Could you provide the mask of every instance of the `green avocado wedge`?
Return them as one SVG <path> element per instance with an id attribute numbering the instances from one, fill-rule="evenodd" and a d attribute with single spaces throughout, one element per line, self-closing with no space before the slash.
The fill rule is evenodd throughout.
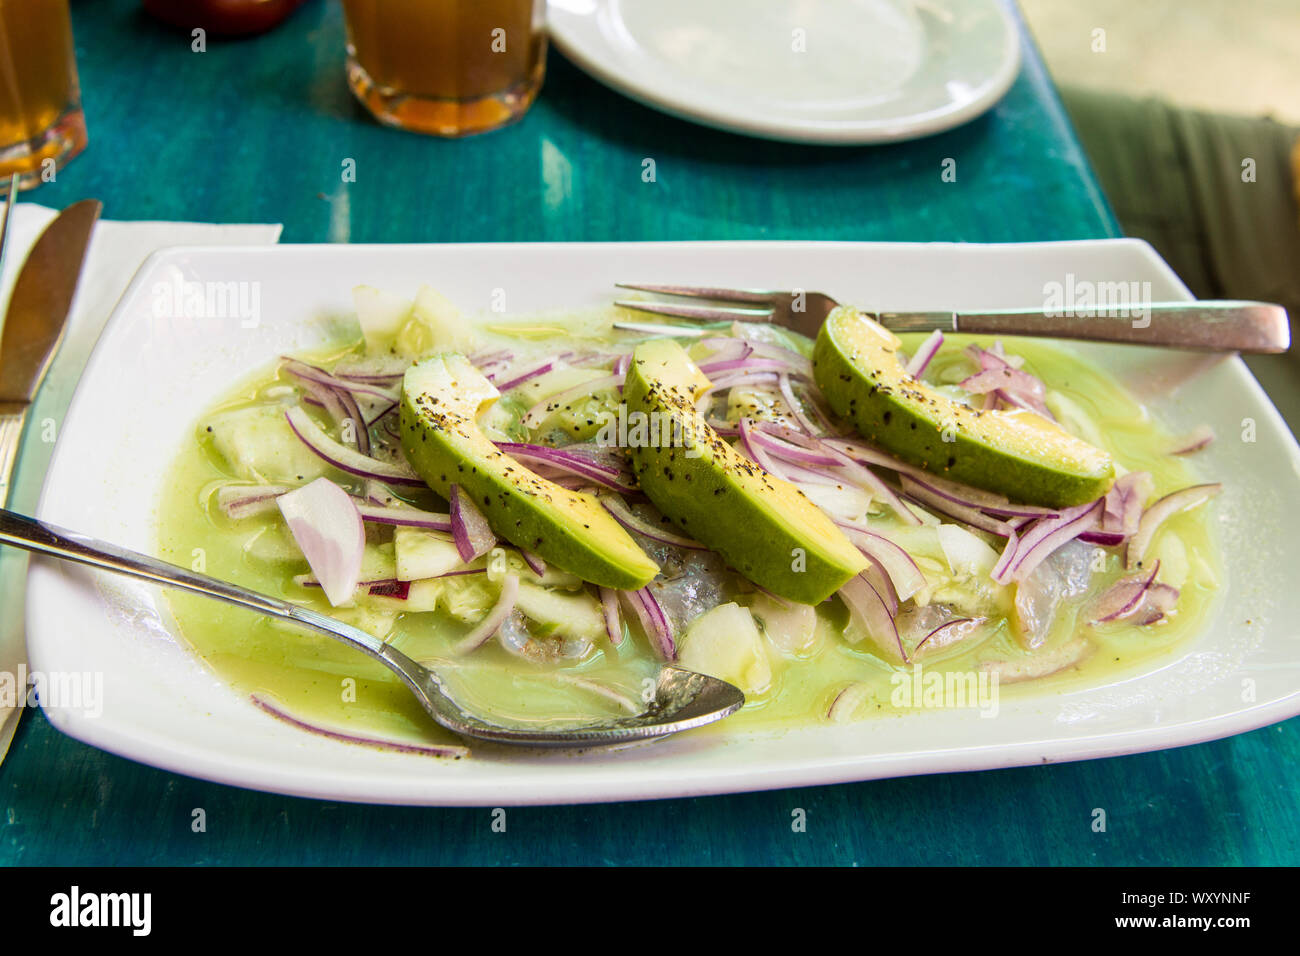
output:
<path id="1" fill-rule="evenodd" d="M 589 582 L 614 589 L 638 589 L 651 583 L 660 569 L 592 495 L 570 490 L 539 476 L 497 449 L 475 422 L 478 414 L 500 396 L 496 388 L 461 354 L 447 353 L 429 357 L 406 370 L 400 411 L 402 445 L 411 467 L 436 492 L 446 498 L 453 483 L 471 496 L 496 535 Z"/>
<path id="2" fill-rule="evenodd" d="M 635 347 L 623 392 L 630 422 L 646 422 L 645 441 L 629 442 L 633 468 L 643 491 L 664 515 L 701 543 L 719 552 L 735 570 L 778 597 L 805 604 L 819 604 L 868 566 L 865 558 L 822 511 L 787 481 L 770 474 L 722 440 L 695 409 L 696 396 L 710 384 L 683 349 L 670 339 L 653 339 Z"/>
<path id="3" fill-rule="evenodd" d="M 853 308 L 841 307 L 833 311 L 820 330 L 814 349 L 814 378 L 831 409 L 851 421 L 863 439 L 905 461 L 940 476 L 1003 495 L 1017 502 L 1061 508 L 1091 501 L 1106 493 L 1114 480 L 1114 465 L 1108 453 L 1070 434 L 1051 421 L 1029 410 L 977 410 L 947 397 L 907 374 L 898 358 L 900 341 L 893 333 Z"/>

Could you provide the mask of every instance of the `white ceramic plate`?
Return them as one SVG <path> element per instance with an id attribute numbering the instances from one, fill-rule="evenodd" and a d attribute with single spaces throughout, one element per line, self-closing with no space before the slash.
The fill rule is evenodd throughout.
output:
<path id="1" fill-rule="evenodd" d="M 982 720 L 973 710 L 921 712 L 848 725 L 771 733 L 699 732 L 628 750 L 579 755 L 487 751 L 457 762 L 371 750 L 306 734 L 263 713 L 216 678 L 175 635 L 157 589 L 47 560 L 34 561 L 27 600 L 31 666 L 46 673 L 99 672 L 104 680 L 103 714 L 91 716 L 74 707 L 46 708 L 55 727 L 93 745 L 170 770 L 242 786 L 331 799 L 418 804 L 487 804 L 575 802 L 705 794 L 1079 759 L 1186 745 L 1259 727 L 1300 713 L 1300 595 L 1293 573 L 1300 553 L 1300 449 L 1241 361 L 1232 358 L 1155 407 L 1176 431 L 1209 422 L 1221 438 L 1197 458 L 1199 466 L 1227 487 L 1216 503 L 1230 585 L 1219 612 L 1198 638 L 1145 670 L 1102 687 L 1003 703 L 998 718 Z M 289 350 L 309 347 L 325 338 L 323 317 L 350 313 L 350 289 L 363 282 L 406 294 L 429 281 L 469 312 L 487 309 L 504 292 L 510 312 L 608 303 L 616 280 L 819 289 L 868 309 L 1040 306 L 1048 282 L 1149 282 L 1153 299 L 1187 297 L 1174 275 L 1143 242 L 1118 240 L 1024 245 L 820 243 L 677 243 L 384 246 L 283 246 L 259 250 L 185 248 L 161 251 L 145 264 L 112 316 L 83 376 L 60 434 L 40 505 L 41 518 L 137 549 L 153 550 L 160 479 L 202 412 L 233 383 Z M 260 294 L 261 322 L 255 329 L 233 321 L 159 331 L 153 310 L 158 287 L 180 281 L 254 283 Z M 1089 346 L 1079 351 L 1150 386 L 1185 363 L 1187 355 L 1120 346 Z M 1245 421 L 1253 422 L 1254 442 L 1239 441 Z"/>
<path id="2" fill-rule="evenodd" d="M 905 140 L 949 129 L 983 114 L 1005 94 L 1019 70 L 1019 28 L 1002 0 L 595 0 L 549 0 L 548 25 L 556 46 L 585 70 L 613 88 L 645 104 L 680 117 L 740 133 L 785 141 L 860 144 Z"/>

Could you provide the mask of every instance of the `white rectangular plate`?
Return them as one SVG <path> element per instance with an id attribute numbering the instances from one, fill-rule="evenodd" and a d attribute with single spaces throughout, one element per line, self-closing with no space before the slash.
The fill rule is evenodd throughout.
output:
<path id="1" fill-rule="evenodd" d="M 103 673 L 103 713 L 49 705 L 47 716 L 61 730 L 94 746 L 173 771 L 246 787 L 329 799 L 409 804 L 492 805 L 659 798 L 797 786 L 1090 758 L 1180 746 L 1250 730 L 1300 713 L 1300 591 L 1294 581 L 1300 526 L 1300 448 L 1243 364 L 1232 358 L 1153 406 L 1175 433 L 1208 422 L 1220 437 L 1197 461 L 1227 491 L 1215 504 L 1230 591 L 1200 635 L 1144 671 L 1096 688 L 1008 701 L 994 720 L 970 710 L 920 712 L 851 724 L 764 733 L 705 731 L 627 750 L 576 755 L 482 749 L 467 760 L 451 761 L 368 749 L 306 734 L 265 714 L 214 676 L 175 634 L 157 589 L 46 560 L 34 561 L 29 583 L 28 630 L 32 668 L 47 673 Z M 145 264 L 118 306 L 85 371 L 60 434 L 39 510 L 45 520 L 146 552 L 154 551 L 160 482 L 201 413 L 234 383 L 282 354 L 326 339 L 325 317 L 350 314 L 352 286 L 365 283 L 408 295 L 428 281 L 469 313 L 489 313 L 494 301 L 515 312 L 606 304 L 617 280 L 820 290 L 867 309 L 919 309 L 1041 306 L 1047 282 L 1148 282 L 1154 300 L 1187 298 L 1185 288 L 1144 242 L 1119 240 L 998 246 L 798 242 L 365 246 L 282 246 L 266 249 L 181 248 L 161 251 Z M 178 281 L 253 283 L 260 295 L 260 322 L 252 329 L 235 319 L 179 326 L 154 316 L 161 289 Z M 1121 375 L 1155 384 L 1187 362 L 1187 354 L 1091 344 L 1078 350 Z"/>

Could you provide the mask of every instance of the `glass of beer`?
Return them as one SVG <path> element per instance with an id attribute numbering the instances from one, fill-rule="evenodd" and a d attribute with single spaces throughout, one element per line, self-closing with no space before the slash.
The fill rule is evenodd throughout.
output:
<path id="1" fill-rule="evenodd" d="M 5 190 L 12 173 L 20 173 L 19 188 L 29 188 L 54 178 L 55 172 L 85 147 L 87 140 L 76 69 L 68 0 L 0 0 L 0 175 Z"/>
<path id="2" fill-rule="evenodd" d="M 343 0 L 348 39 L 347 77 L 354 94 L 380 122 L 412 131 L 454 137 L 496 129 L 522 116 L 535 99 L 543 81 L 546 53 L 545 0 Z"/>

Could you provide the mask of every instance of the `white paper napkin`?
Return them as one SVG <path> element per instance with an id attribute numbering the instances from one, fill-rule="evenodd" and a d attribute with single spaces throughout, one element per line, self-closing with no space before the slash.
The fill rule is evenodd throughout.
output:
<path id="1" fill-rule="evenodd" d="M 29 414 L 8 504 L 9 509 L 28 515 L 34 514 L 57 435 L 79 377 L 109 315 L 142 262 L 158 248 L 176 245 L 269 245 L 278 242 L 281 225 L 224 225 L 170 222 L 127 222 L 100 220 L 93 233 L 62 344 Z M 27 662 L 24 635 L 24 606 L 27 554 L 7 547 L 0 549 L 0 762 L 7 752 L 28 690 L 16 682 Z M 40 205 L 20 202 L 13 210 L 4 267 L 0 279 L 0 302 L 7 304 L 15 279 L 30 247 L 57 211 Z M 7 700 L 7 687 L 14 689 L 15 701 Z"/>

